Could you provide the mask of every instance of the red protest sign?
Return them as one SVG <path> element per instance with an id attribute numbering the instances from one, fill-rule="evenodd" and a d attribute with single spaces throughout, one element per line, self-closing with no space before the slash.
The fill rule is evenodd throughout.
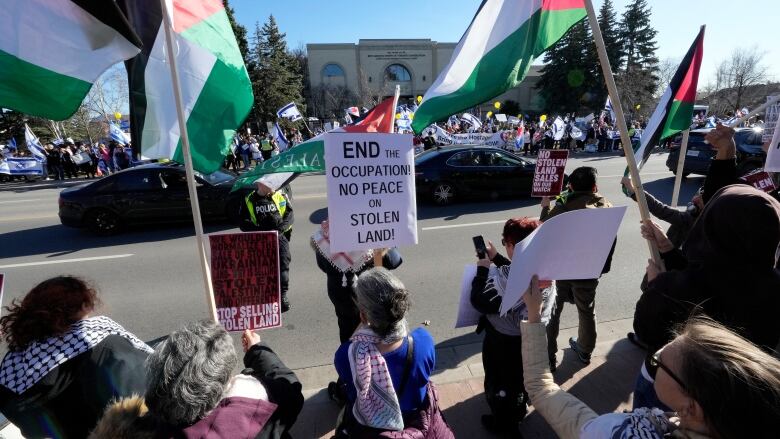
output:
<path id="1" fill-rule="evenodd" d="M 568 150 L 540 150 L 538 154 L 532 187 L 532 197 L 538 197 L 555 196 L 559 195 L 562 189 L 565 170 L 568 154 Z"/>
<path id="2" fill-rule="evenodd" d="M 775 185 L 771 175 L 766 172 L 762 171 L 757 171 L 743 176 L 739 179 L 759 190 L 766 192 L 771 192 L 775 190 Z"/>
<path id="3" fill-rule="evenodd" d="M 276 231 L 266 232 L 215 234 L 209 235 L 212 280 L 218 317 L 221 325 L 228 331 L 238 331 L 274 328 L 282 325 L 281 317 L 278 236 Z"/>

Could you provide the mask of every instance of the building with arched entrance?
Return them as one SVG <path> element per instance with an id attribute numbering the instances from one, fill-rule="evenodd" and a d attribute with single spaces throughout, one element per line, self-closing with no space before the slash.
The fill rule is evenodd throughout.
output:
<path id="1" fill-rule="evenodd" d="M 396 85 L 400 85 L 401 97 L 407 99 L 413 99 L 419 95 L 423 95 L 448 63 L 455 49 L 456 43 L 442 43 L 426 39 L 362 39 L 357 43 L 307 44 L 309 83 L 311 90 L 331 90 L 332 101 L 339 99 L 335 95 L 338 90 L 352 98 L 370 96 L 391 96 Z M 510 100 L 517 101 L 522 111 L 540 111 L 541 105 L 534 87 L 538 80 L 540 66 L 532 66 L 525 80 L 517 87 L 508 91 L 495 99 L 503 102 Z M 482 106 L 484 111 L 492 110 L 492 103 L 486 103 Z M 354 102 L 343 107 L 359 104 Z M 343 98 L 345 103 L 350 98 Z"/>

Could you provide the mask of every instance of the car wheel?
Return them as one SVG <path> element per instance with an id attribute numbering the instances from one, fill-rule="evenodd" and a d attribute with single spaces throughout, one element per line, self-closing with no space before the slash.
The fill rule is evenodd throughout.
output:
<path id="1" fill-rule="evenodd" d="M 108 236 L 117 233 L 120 229 L 121 224 L 119 216 L 113 212 L 105 209 L 97 209 L 89 212 L 85 218 L 85 225 L 94 233 L 101 236 Z"/>
<path id="2" fill-rule="evenodd" d="M 443 182 L 435 185 L 432 194 L 433 200 L 435 204 L 442 205 L 446 205 L 452 203 L 455 197 L 456 193 L 454 186 L 449 183 Z"/>

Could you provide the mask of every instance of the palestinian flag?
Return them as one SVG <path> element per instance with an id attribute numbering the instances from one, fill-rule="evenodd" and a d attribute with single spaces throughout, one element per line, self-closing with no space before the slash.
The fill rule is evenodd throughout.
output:
<path id="1" fill-rule="evenodd" d="M 172 22 L 177 65 L 194 168 L 203 173 L 210 173 L 219 169 L 226 154 L 230 152 L 233 135 L 248 115 L 253 103 L 253 96 L 247 71 L 221 0 L 168 0 Z M 130 110 L 131 132 L 135 150 L 148 158 L 166 158 L 183 163 L 179 128 L 170 73 L 165 48 L 165 37 L 160 0 L 122 0 L 121 4 L 131 24 L 144 43 L 143 52 L 126 63 L 130 88 Z"/>
<path id="2" fill-rule="evenodd" d="M 635 152 L 640 168 L 644 165 L 654 147 L 662 140 L 690 128 L 693 116 L 693 108 L 696 97 L 697 85 L 703 54 L 703 41 L 706 27 L 702 26 L 698 35 L 679 66 L 666 90 L 653 113 L 642 136 L 640 146 Z"/>
<path id="3" fill-rule="evenodd" d="M 483 0 L 473 20 L 457 45 L 449 63 L 426 93 L 422 102 L 415 115 L 412 127 L 417 134 L 432 123 L 446 119 L 451 115 L 485 102 L 518 85 L 525 77 L 532 62 L 557 41 L 574 25 L 587 16 L 583 0 Z"/>
<path id="4" fill-rule="evenodd" d="M 4 0 L 0 9 L 0 106 L 51 120 L 64 120 L 71 116 L 79 107 L 92 85 L 107 68 L 139 53 L 140 42 L 114 1 L 97 0 Z"/>
<path id="5" fill-rule="evenodd" d="M 301 173 L 308 172 L 325 172 L 324 149 L 324 137 L 329 133 L 323 133 L 307 141 L 288 149 L 274 157 L 257 165 L 254 169 L 239 177 L 234 184 L 233 191 L 243 188 L 251 188 L 258 179 L 270 182 L 269 186 L 277 188 L 289 183 Z M 361 133 L 378 132 L 392 133 L 394 129 L 394 119 L 396 103 L 395 98 L 387 98 L 367 113 L 363 119 L 356 124 L 329 131 L 338 132 Z M 280 177 L 267 177 L 268 174 L 287 173 Z M 284 183 L 279 183 L 280 179 Z"/>

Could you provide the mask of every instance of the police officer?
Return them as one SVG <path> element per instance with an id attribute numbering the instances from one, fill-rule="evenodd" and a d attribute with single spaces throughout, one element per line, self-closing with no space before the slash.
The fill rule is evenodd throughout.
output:
<path id="1" fill-rule="evenodd" d="M 274 139 L 273 139 L 269 133 L 261 142 L 260 150 L 264 161 L 268 160 L 273 156 L 273 151 L 277 149 Z"/>
<path id="2" fill-rule="evenodd" d="M 291 236 L 294 219 L 292 207 L 282 191 L 276 191 L 263 182 L 257 181 L 255 185 L 257 189 L 246 196 L 240 210 L 240 230 L 245 231 L 271 231 L 275 230 L 278 232 L 279 246 L 281 297 L 281 306 L 282 312 L 286 312 L 291 308 L 287 296 L 289 277 L 289 266 L 291 259 L 289 241 Z"/>

